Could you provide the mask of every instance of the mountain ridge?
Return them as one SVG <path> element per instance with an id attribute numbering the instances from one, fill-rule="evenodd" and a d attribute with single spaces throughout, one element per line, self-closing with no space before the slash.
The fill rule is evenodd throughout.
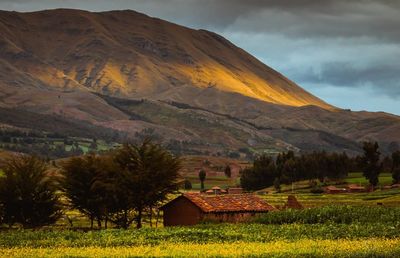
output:
<path id="1" fill-rule="evenodd" d="M 163 92 L 162 96 L 177 94 L 172 87 L 164 87 L 169 84 L 177 87 L 186 85 L 195 86 L 201 89 L 208 87 L 216 87 L 223 91 L 232 92 L 274 103 L 289 105 L 315 104 L 327 108 L 331 106 L 308 93 L 292 82 L 219 35 L 205 30 L 194 30 L 147 16 L 133 11 L 114 11 L 95 13 L 84 11 L 74 11 L 67 9 L 59 9 L 51 11 L 31 12 L 25 15 L 18 13 L 6 13 L 9 19 L 17 19 L 13 24 L 20 22 L 20 26 L 27 26 L 24 30 L 31 30 L 29 24 L 39 24 L 33 27 L 40 36 L 42 29 L 63 35 L 67 32 L 73 36 L 84 31 L 70 28 L 68 19 L 74 18 L 78 26 L 88 27 L 84 32 L 90 34 L 83 39 L 77 38 L 84 43 L 76 45 L 65 51 L 71 55 L 65 55 L 63 50 L 60 59 L 66 63 L 72 55 L 72 62 L 78 61 L 86 56 L 77 54 L 83 51 L 87 53 L 88 49 L 98 51 L 109 60 L 96 61 L 101 64 L 95 64 L 83 61 L 82 68 L 77 68 L 72 64 L 64 65 L 57 60 L 60 56 L 59 51 L 42 51 L 56 49 L 60 46 L 49 38 L 45 41 L 37 40 L 31 44 L 25 42 L 23 47 L 18 46 L 18 40 L 10 40 L 17 49 L 28 53 L 33 52 L 39 60 L 52 65 L 57 71 L 50 71 L 59 75 L 58 81 L 67 80 L 69 84 L 76 82 L 90 89 L 104 92 L 109 91 L 113 94 L 132 97 L 132 95 L 150 98 Z M 129 54 L 141 62 L 140 66 L 136 65 L 128 66 L 130 60 L 124 60 L 123 54 L 108 56 L 103 50 L 112 50 L 116 47 L 121 47 L 124 54 Z M 121 28 L 124 21 L 130 19 L 139 23 L 133 31 L 129 30 L 121 32 L 117 35 L 113 32 L 116 28 Z M 238 66 L 238 59 L 244 57 L 250 63 L 256 63 L 251 72 L 246 63 Z M 223 56 L 216 56 L 224 54 L 225 48 L 235 48 L 230 60 Z M 159 27 L 156 31 L 147 32 L 146 22 Z M 203 45 L 209 41 L 219 53 L 209 53 L 208 46 Z M 158 71 L 154 64 L 164 63 L 166 70 Z M 103 21 L 115 22 L 119 24 L 111 29 Z M 116 14 L 126 19 L 116 21 Z M 47 48 L 35 46 L 35 44 L 52 46 Z M 21 31 L 23 37 L 32 38 Z M 119 67 L 113 64 L 118 62 L 123 64 Z M 130 85 L 130 81 L 135 81 L 136 86 Z M 158 35 L 168 34 L 164 39 Z M 93 73 L 102 74 L 93 78 Z M 130 34 L 125 38 L 119 34 Z M 155 76 L 157 80 L 151 80 L 151 76 Z M 225 69 L 224 65 L 228 66 L 233 69 Z M 59 24 L 60 30 L 55 29 Z M 144 53 L 147 58 L 142 58 Z M 169 72 L 174 68 L 174 73 Z M 40 24 L 47 21 L 45 25 Z M 56 84 L 61 86 L 62 82 Z M 170 67 L 171 62 L 174 67 Z"/>
<path id="2" fill-rule="evenodd" d="M 275 152 L 291 149 L 298 151 L 318 150 L 360 152 L 359 141 L 378 140 L 385 150 L 391 145 L 400 143 L 400 117 L 388 113 L 354 112 L 337 108 L 324 102 L 221 36 L 209 31 L 191 29 L 132 11 L 91 12 L 67 9 L 58 9 L 37 12 L 23 13 L 0 11 L 0 108 L 28 111 L 50 121 L 55 121 L 53 116 L 68 120 L 75 124 L 81 121 L 96 128 L 104 128 L 105 135 L 110 135 L 109 130 L 120 132 L 130 138 L 140 137 L 149 131 L 158 135 L 160 139 L 202 153 L 218 153 L 247 148 L 257 151 Z M 10 119 L 14 125 L 29 125 Z M 7 123 L 5 118 L 0 122 Z M 21 119 L 29 115 L 21 115 Z"/>

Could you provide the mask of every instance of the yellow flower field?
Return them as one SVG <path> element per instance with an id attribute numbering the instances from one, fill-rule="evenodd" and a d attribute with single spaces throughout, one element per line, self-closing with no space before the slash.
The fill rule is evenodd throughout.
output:
<path id="1" fill-rule="evenodd" d="M 311 240 L 307 239 L 290 242 L 291 241 L 277 241 L 265 243 L 243 242 L 208 244 L 196 244 L 192 243 L 176 244 L 171 243 L 152 246 L 118 247 L 70 247 L 48 248 L 28 248 L 22 247 L 6 249 L 6 248 L 0 249 L 0 256 L 5 257 L 106 257 L 157 256 L 155 257 L 165 256 L 206 257 L 252 256 L 287 257 L 352 257 L 400 257 L 400 238 L 392 239 L 385 239 L 369 238 L 371 239 L 351 240 L 342 239 L 338 240 Z"/>

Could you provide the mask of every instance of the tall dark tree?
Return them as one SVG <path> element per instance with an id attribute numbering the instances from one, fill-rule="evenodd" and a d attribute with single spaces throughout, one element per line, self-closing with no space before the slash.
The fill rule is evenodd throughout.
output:
<path id="1" fill-rule="evenodd" d="M 346 153 L 339 154 L 335 153 L 326 156 L 326 166 L 327 176 L 331 179 L 340 179 L 344 178 L 348 175 L 348 171 L 350 167 L 350 162 L 348 157 Z"/>
<path id="2" fill-rule="evenodd" d="M 191 190 L 192 189 L 192 185 L 190 181 L 187 179 L 185 179 L 184 182 L 184 189 L 187 190 Z"/>
<path id="3" fill-rule="evenodd" d="M 117 150 L 114 157 L 115 161 L 119 168 L 118 175 L 120 179 L 120 187 L 126 191 L 126 195 L 128 195 L 133 208 L 136 212 L 136 220 L 137 228 L 142 227 L 142 221 L 143 211 L 147 208 L 156 206 L 165 200 L 167 195 L 174 192 L 178 189 L 180 176 L 179 171 L 181 167 L 180 160 L 167 151 L 159 145 L 152 143 L 151 140 L 145 139 L 142 144 L 138 146 L 130 144 L 125 144 L 121 149 Z"/>
<path id="4" fill-rule="evenodd" d="M 292 191 L 294 188 L 294 183 L 298 180 L 300 179 L 299 173 L 300 171 L 298 167 L 298 163 L 299 164 L 296 159 L 288 159 L 284 164 L 282 172 L 283 176 L 292 184 Z"/>
<path id="5" fill-rule="evenodd" d="M 381 173 L 383 165 L 380 161 L 380 157 L 379 146 L 377 142 L 371 143 L 373 142 L 364 142 L 363 144 L 363 148 L 364 154 L 361 159 L 361 165 L 363 168 L 363 175 L 368 179 L 370 184 L 375 187 L 379 182 L 379 174 Z"/>
<path id="6" fill-rule="evenodd" d="M 107 222 L 110 221 L 120 228 L 128 228 L 136 218 L 137 213 L 134 209 L 134 205 L 132 201 L 132 189 L 128 188 L 124 174 L 119 165 L 117 165 L 113 156 L 103 156 L 102 159 L 103 165 L 99 180 L 96 181 L 95 188 L 100 189 L 104 192 L 105 208 L 107 216 L 105 218 L 105 225 L 107 228 Z"/>
<path id="7" fill-rule="evenodd" d="M 198 174 L 201 185 L 201 190 L 204 190 L 204 182 L 206 179 L 206 173 L 204 169 L 201 169 Z"/>
<path id="8" fill-rule="evenodd" d="M 393 181 L 394 184 L 400 183 L 400 151 L 396 151 L 392 153 L 391 157 L 392 167 L 391 165 L 391 170 Z"/>
<path id="9" fill-rule="evenodd" d="M 287 153 L 283 152 L 284 153 L 279 153 L 277 157 L 275 162 L 276 166 L 277 177 L 278 177 L 280 182 L 288 182 L 289 179 L 288 178 L 285 174 L 284 176 L 284 169 L 285 163 L 289 160 L 294 160 L 295 158 L 294 152 L 292 151 L 288 151 Z"/>
<path id="10" fill-rule="evenodd" d="M 240 182 L 242 187 L 247 190 L 258 190 L 267 187 L 272 186 L 277 175 L 277 171 L 274 160 L 270 157 L 266 155 L 261 155 L 254 160 L 252 167 L 246 168 L 241 171 L 241 175 Z"/>
<path id="11" fill-rule="evenodd" d="M 5 165 L 2 169 L 4 174 L 0 179 L 0 204 L 3 208 L 3 222 L 11 226 L 18 222 L 25 228 L 32 228 L 55 223 L 61 214 L 61 207 L 57 193 L 56 195 L 57 187 L 54 179 L 49 175 L 46 162 L 34 156 L 13 156 L 7 160 Z"/>
<path id="12" fill-rule="evenodd" d="M 93 228 L 93 222 L 95 219 L 98 223 L 98 226 L 101 227 L 101 222 L 106 216 L 106 193 L 103 188 L 97 186 L 102 185 L 100 181 L 102 177 L 101 173 L 104 173 L 104 163 L 100 157 L 93 155 L 87 155 L 82 157 L 76 157 L 68 159 L 62 166 L 62 175 L 63 173 L 62 187 L 66 195 L 69 199 L 73 208 L 88 216 L 91 222 L 91 228 Z"/>
<path id="13" fill-rule="evenodd" d="M 224 170 L 224 173 L 226 177 L 231 178 L 231 167 L 228 165 L 227 164 Z"/>

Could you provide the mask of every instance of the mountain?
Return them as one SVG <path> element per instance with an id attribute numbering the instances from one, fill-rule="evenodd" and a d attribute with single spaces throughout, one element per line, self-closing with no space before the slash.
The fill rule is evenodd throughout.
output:
<path id="1" fill-rule="evenodd" d="M 78 128 L 87 128 L 86 135 L 98 137 L 109 137 L 111 131 L 122 133 L 131 139 L 150 134 L 157 136 L 172 147 L 186 152 L 209 153 L 256 150 L 279 151 L 290 149 L 301 150 L 359 151 L 359 140 L 379 140 L 384 148 L 395 145 L 400 141 L 400 117 L 385 113 L 353 112 L 339 109 L 314 96 L 219 35 L 205 30 L 194 30 L 132 11 L 115 11 L 95 13 L 78 10 L 58 9 L 28 13 L 21 13 L 0 11 L 0 114 L 0 124 L 46 131 L 61 131 L 68 134 L 83 134 Z M 36 117 L 44 123 L 26 123 Z"/>

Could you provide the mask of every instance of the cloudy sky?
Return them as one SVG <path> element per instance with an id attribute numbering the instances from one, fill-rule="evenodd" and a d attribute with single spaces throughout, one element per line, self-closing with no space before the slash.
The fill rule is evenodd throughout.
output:
<path id="1" fill-rule="evenodd" d="M 27 11 L 58 8 L 72 8 L 96 11 L 123 9 L 131 9 L 193 28 L 202 28 L 217 32 L 296 82 L 301 86 L 330 103 L 340 107 L 355 110 L 383 111 L 400 114 L 400 1 L 393 0 L 219 0 L 50 0 L 0 0 L 0 9 L 6 10 Z"/>

